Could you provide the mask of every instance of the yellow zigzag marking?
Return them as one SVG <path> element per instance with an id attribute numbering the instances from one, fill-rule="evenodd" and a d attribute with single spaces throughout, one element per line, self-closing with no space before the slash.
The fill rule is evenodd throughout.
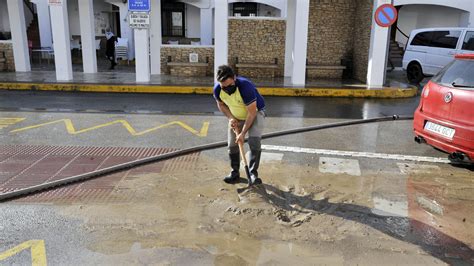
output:
<path id="1" fill-rule="evenodd" d="M 31 249 L 31 253 L 32 265 L 35 266 L 45 266 L 47 265 L 45 245 L 43 240 L 30 240 L 25 242 L 6 251 L 0 253 L 0 261 L 4 260 L 17 254 L 24 250 L 29 249 Z"/>
<path id="2" fill-rule="evenodd" d="M 18 118 L 0 117 L 0 129 L 2 129 L 4 128 L 20 122 L 26 119 L 27 118 Z"/>
<path id="3" fill-rule="evenodd" d="M 26 127 L 17 129 L 10 131 L 10 133 L 15 133 L 36 128 L 46 126 L 52 124 L 64 122 L 68 133 L 74 135 L 79 134 L 98 129 L 116 124 L 122 124 L 123 128 L 124 126 L 132 136 L 140 136 L 162 128 L 168 127 L 173 125 L 177 125 L 182 127 L 193 134 L 202 137 L 208 136 L 207 135 L 210 122 L 204 122 L 202 127 L 199 132 L 185 123 L 180 121 L 174 121 L 161 125 L 139 132 L 138 132 L 125 120 L 117 120 L 107 123 L 83 129 L 76 131 L 75 127 L 70 119 L 61 119 L 53 121 L 36 125 Z"/>

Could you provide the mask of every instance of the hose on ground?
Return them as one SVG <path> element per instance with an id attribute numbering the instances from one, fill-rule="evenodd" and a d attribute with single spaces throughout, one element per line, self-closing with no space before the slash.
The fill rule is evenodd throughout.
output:
<path id="1" fill-rule="evenodd" d="M 57 180 L 16 190 L 0 194 L 0 202 L 34 194 L 59 187 L 65 186 L 69 184 L 87 180 L 108 174 L 128 169 L 150 163 L 170 159 L 176 157 L 183 156 L 192 153 L 219 148 L 227 146 L 227 141 L 219 141 L 221 142 L 210 143 L 167 153 L 136 160 L 78 175 Z M 367 119 L 363 119 L 318 125 L 268 133 L 262 135 L 262 139 L 272 138 L 287 135 L 307 132 L 325 129 L 370 123 L 400 120 L 411 120 L 414 118 L 410 116 L 404 116 L 392 115 L 394 116 L 389 116 Z"/>

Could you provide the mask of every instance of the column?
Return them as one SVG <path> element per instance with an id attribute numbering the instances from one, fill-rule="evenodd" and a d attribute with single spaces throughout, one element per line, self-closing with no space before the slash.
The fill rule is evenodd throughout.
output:
<path id="1" fill-rule="evenodd" d="M 23 1 L 15 0 L 7 0 L 7 5 L 9 17 L 12 39 L 15 67 L 16 72 L 27 72 L 31 71 L 30 58 L 29 54 L 28 41 L 26 31 L 26 25 L 24 11 Z"/>
<path id="2" fill-rule="evenodd" d="M 29 0 L 36 5 L 38 19 L 41 47 L 53 47 L 51 26 L 50 13 L 49 8 L 47 0 Z"/>
<path id="3" fill-rule="evenodd" d="M 71 57 L 70 40 L 69 23 L 68 19 L 67 0 L 62 0 L 62 4 L 51 5 L 50 8 L 52 31 L 53 35 L 54 53 L 55 59 L 56 77 L 58 81 L 68 81 L 73 79 L 72 64 Z"/>
<path id="4" fill-rule="evenodd" d="M 149 44 L 149 29 L 134 29 L 135 48 L 136 70 L 136 82 L 150 82 L 150 67 Z"/>
<path id="5" fill-rule="evenodd" d="M 212 8 L 201 8 L 200 11 L 200 39 L 201 45 L 212 45 L 212 37 L 213 39 L 212 32 L 212 19 L 213 17 L 212 12 Z"/>
<path id="6" fill-rule="evenodd" d="M 296 4 L 296 8 L 295 17 L 299 19 L 295 19 L 295 31 L 294 52 L 294 56 L 292 78 L 292 83 L 295 85 L 305 85 L 306 71 L 307 46 L 308 34 L 309 12 L 309 0 L 297 0 Z"/>
<path id="7" fill-rule="evenodd" d="M 121 21 L 120 20 L 121 26 L 121 34 L 122 38 L 127 38 L 128 40 L 128 51 L 129 59 L 132 60 L 135 58 L 134 39 L 133 28 L 132 30 L 129 26 L 128 17 L 128 5 L 126 4 L 118 4 L 118 3 L 115 5 L 119 6 L 119 9 Z"/>
<path id="8" fill-rule="evenodd" d="M 382 27 L 376 24 L 374 17 L 375 11 L 380 5 L 385 4 L 392 4 L 392 0 L 375 0 L 372 15 L 372 21 L 370 43 L 368 63 L 367 84 L 369 88 L 383 87 L 385 82 L 387 61 L 388 57 L 389 41 L 390 27 Z"/>
<path id="9" fill-rule="evenodd" d="M 293 68 L 294 51 L 295 33 L 296 6 L 296 1 L 287 1 L 287 6 L 286 29 L 285 52 L 285 67 L 284 74 L 287 78 L 292 76 Z"/>
<path id="10" fill-rule="evenodd" d="M 151 74 L 156 75 L 161 73 L 161 53 L 162 37 L 161 14 L 161 0 L 153 0 L 151 3 L 150 24 L 151 23 L 150 29 L 151 61 Z"/>
<path id="11" fill-rule="evenodd" d="M 78 0 L 79 10 L 80 23 L 81 35 L 82 51 L 83 67 L 84 73 L 97 73 L 97 62 L 95 38 L 95 22 L 93 10 L 93 0 Z"/>
<path id="12" fill-rule="evenodd" d="M 216 35 L 215 42 L 215 54 L 214 77 L 215 77 L 217 73 L 217 68 L 221 65 L 228 64 L 228 0 L 221 0 L 219 1 L 215 1 L 215 37 Z"/>

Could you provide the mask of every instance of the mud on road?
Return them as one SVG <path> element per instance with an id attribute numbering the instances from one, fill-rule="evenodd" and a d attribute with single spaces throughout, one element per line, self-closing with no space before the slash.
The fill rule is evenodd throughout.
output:
<path id="1" fill-rule="evenodd" d="M 406 183 L 409 202 L 408 217 L 393 215 L 378 215 L 373 212 L 374 180 L 386 178 L 407 178 L 371 174 L 359 176 L 320 173 L 312 164 L 301 165 L 282 162 L 265 164 L 260 174 L 265 184 L 245 191 L 239 194 L 236 189 L 246 187 L 246 180 L 242 179 L 242 184 L 230 185 L 220 181 L 228 162 L 201 155 L 193 170 L 179 169 L 157 173 L 137 174 L 122 181 L 113 193 L 115 198 L 127 199 L 120 203 L 78 203 L 58 206 L 61 215 L 81 221 L 83 230 L 93 237 L 86 248 L 107 256 L 103 262 L 110 264 L 213 264 L 217 265 L 292 264 L 400 264 L 410 263 L 427 264 L 451 263 L 474 264 L 474 234 L 473 193 L 467 193 L 466 189 L 474 191 L 471 172 L 462 170 L 454 179 L 443 169 L 436 179 L 424 174 L 411 174 Z M 416 200 L 420 196 L 445 204 L 444 214 L 437 214 Z M 451 190 L 439 190 L 447 181 L 463 186 L 464 194 L 455 193 Z"/>

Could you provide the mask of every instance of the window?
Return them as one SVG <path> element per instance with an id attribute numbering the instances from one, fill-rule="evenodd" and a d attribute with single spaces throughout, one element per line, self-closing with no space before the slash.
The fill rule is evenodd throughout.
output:
<path id="1" fill-rule="evenodd" d="M 449 64 L 432 79 L 432 81 L 445 86 L 452 86 L 453 82 L 459 86 L 465 87 L 465 89 L 474 90 L 474 60 L 470 59 L 458 59 L 453 61 Z"/>
<path id="2" fill-rule="evenodd" d="M 429 46 L 431 42 L 431 37 L 432 39 L 433 32 L 420 32 L 414 37 L 411 43 L 411 45 L 422 46 Z"/>
<path id="3" fill-rule="evenodd" d="M 448 31 L 438 31 L 422 32 L 417 34 L 412 40 L 411 45 L 426 46 L 441 48 L 455 49 L 458 41 L 462 31 L 452 31 L 446 30 Z"/>
<path id="4" fill-rule="evenodd" d="M 434 31 L 432 36 L 431 45 L 429 45 L 433 47 L 442 48 L 455 49 L 462 31 Z"/>
<path id="5" fill-rule="evenodd" d="M 258 3 L 234 3 L 232 7 L 232 15 L 235 16 L 256 16 L 258 11 L 257 4 Z"/>
<path id="6" fill-rule="evenodd" d="M 165 37 L 185 37 L 185 4 L 178 2 L 168 2 L 162 1 L 162 35 Z"/>
<path id="7" fill-rule="evenodd" d="M 474 31 L 469 31 L 471 32 L 467 32 L 464 40 L 462 48 L 463 50 L 467 50 L 474 51 Z"/>

